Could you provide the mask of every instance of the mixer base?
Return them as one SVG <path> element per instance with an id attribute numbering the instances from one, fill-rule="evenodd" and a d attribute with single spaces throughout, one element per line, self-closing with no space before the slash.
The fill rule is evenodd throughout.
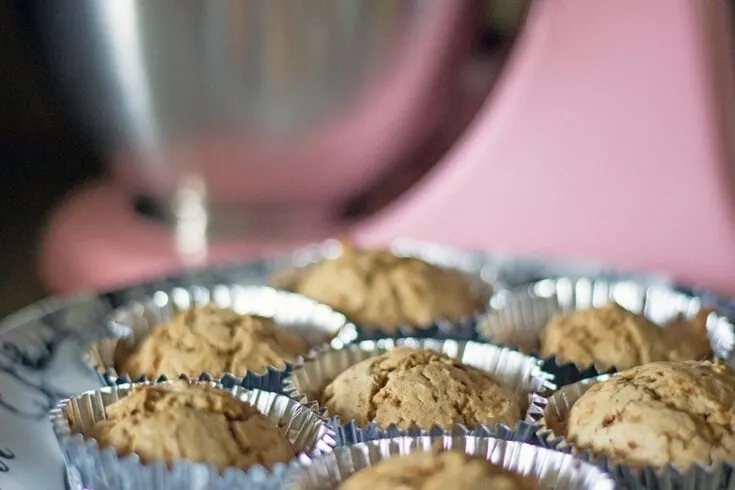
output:
<path id="1" fill-rule="evenodd" d="M 174 237 L 166 226 L 142 217 L 134 211 L 128 198 L 109 182 L 99 181 L 85 186 L 69 197 L 55 209 L 45 233 L 41 247 L 39 271 L 42 282 L 46 289 L 55 294 L 62 294 L 91 289 L 107 289 L 178 271 L 183 267 L 175 250 Z M 265 242 L 240 241 L 214 244 L 210 247 L 208 264 L 255 258 L 300 245 L 305 242 Z"/>

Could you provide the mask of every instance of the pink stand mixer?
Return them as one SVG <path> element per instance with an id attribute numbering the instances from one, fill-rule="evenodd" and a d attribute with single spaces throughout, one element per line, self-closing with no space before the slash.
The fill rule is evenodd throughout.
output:
<path id="1" fill-rule="evenodd" d="M 115 286 L 178 270 L 188 252 L 207 249 L 200 263 L 253 257 L 345 232 L 361 243 L 383 244 L 398 236 L 541 257 L 594 260 L 627 269 L 662 272 L 681 280 L 726 292 L 735 292 L 735 189 L 732 185 L 735 95 L 729 3 L 723 0 L 538 0 L 511 13 L 499 11 L 501 2 L 437 2 L 352 2 L 354 13 L 324 1 L 290 4 L 287 16 L 284 2 L 175 2 L 138 2 L 56 2 L 48 15 L 52 56 L 76 106 L 110 154 L 110 177 L 79 190 L 56 208 L 45 236 L 39 268 L 46 285 L 55 293 Z M 509 55 L 481 59 L 473 54 L 474 33 L 489 21 L 508 26 Z M 149 195 L 173 226 L 140 217 L 130 203 L 136 195 Z M 86 20 L 70 28 L 56 11 L 67 9 L 67 17 Z M 86 42 L 97 53 L 81 60 L 78 49 Z M 109 29 L 85 29 L 87 23 Z"/>

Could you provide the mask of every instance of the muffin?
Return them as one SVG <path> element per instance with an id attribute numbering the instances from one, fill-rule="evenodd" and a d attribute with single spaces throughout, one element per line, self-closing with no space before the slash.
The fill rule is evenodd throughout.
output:
<path id="1" fill-rule="evenodd" d="M 654 361 L 669 361 L 700 360 L 712 355 L 709 345 L 706 328 L 706 319 L 709 312 L 703 310 L 692 322 L 682 318 L 664 328 L 653 323 L 642 315 L 635 314 L 613 302 L 602 307 L 576 311 L 555 316 L 542 331 L 540 341 L 540 352 L 543 357 L 556 356 L 561 362 L 571 362 L 581 366 L 595 365 L 598 369 L 605 370 L 615 367 L 622 370 Z"/>
<path id="2" fill-rule="evenodd" d="M 576 446 L 636 467 L 648 465 L 662 467 L 670 463 L 680 469 L 685 469 L 696 463 L 708 466 L 724 461 L 735 461 L 735 371 L 719 362 L 701 361 L 655 362 L 634 368 L 590 387 L 571 407 L 566 422 L 567 439 Z"/>
<path id="3" fill-rule="evenodd" d="M 461 488 L 466 490 L 491 488 L 501 490 L 530 490 L 539 488 L 538 482 L 532 478 L 513 473 L 478 456 L 470 456 L 458 451 L 417 452 L 406 456 L 389 458 L 356 473 L 343 482 L 337 489 L 342 490 L 359 490 L 366 489 L 377 490 L 402 488 L 407 490 Z"/>
<path id="4" fill-rule="evenodd" d="M 293 361 L 310 350 L 306 341 L 296 334 L 278 328 L 272 319 L 253 315 L 241 315 L 230 309 L 222 309 L 213 304 L 196 307 L 180 313 L 151 331 L 132 352 L 127 352 L 125 343 L 120 343 L 116 352 L 116 367 L 119 372 L 125 372 L 132 377 L 145 376 L 152 380 L 162 375 L 173 379 L 182 374 L 194 377 L 206 372 L 215 376 L 230 372 L 239 376 L 249 370 L 258 373 L 264 372 L 268 366 L 284 366 L 286 361 Z"/>
<path id="5" fill-rule="evenodd" d="M 294 291 L 342 312 L 352 321 L 360 325 L 377 327 L 389 333 L 395 333 L 403 325 L 426 329 L 438 320 L 458 321 L 483 309 L 483 302 L 466 276 L 456 271 L 437 267 L 419 259 L 410 257 L 399 257 L 385 250 L 360 250 L 346 246 L 344 252 L 340 257 L 319 262 L 308 268 L 289 288 Z"/>
<path id="6" fill-rule="evenodd" d="M 180 459 L 211 464 L 221 471 L 228 467 L 244 469 L 256 464 L 271 467 L 277 463 L 290 461 L 295 456 L 292 448 L 282 432 L 264 415 L 251 405 L 234 397 L 225 391 L 200 384 L 191 384 L 185 380 L 162 385 L 147 385 L 133 390 L 129 395 L 106 407 L 107 418 L 94 424 L 84 435 L 96 439 L 101 447 L 111 446 L 117 449 L 119 455 L 137 454 L 144 463 L 160 460 L 169 464 Z"/>
<path id="7" fill-rule="evenodd" d="M 364 426 L 373 421 L 382 428 L 394 423 L 403 430 L 414 424 L 423 429 L 429 429 L 433 426 L 448 427 L 458 424 L 471 428 L 481 425 L 492 426 L 500 423 L 512 427 L 523 417 L 520 397 L 489 374 L 474 367 L 465 365 L 449 357 L 430 350 L 418 350 L 399 346 L 381 355 L 363 360 L 341 373 L 325 387 L 320 400 L 329 415 L 338 416 L 345 421 L 354 419 L 358 425 Z"/>

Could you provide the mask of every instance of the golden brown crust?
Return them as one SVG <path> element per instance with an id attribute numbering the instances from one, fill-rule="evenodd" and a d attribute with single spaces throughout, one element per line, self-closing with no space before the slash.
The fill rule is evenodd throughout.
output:
<path id="1" fill-rule="evenodd" d="M 567 422 L 567 437 L 576 445 L 636 466 L 646 465 L 661 466 L 671 463 L 683 469 L 695 463 L 709 465 L 722 461 L 735 459 L 735 372 L 721 363 L 689 361 L 685 362 L 658 362 L 636 367 L 606 381 L 592 386 L 571 408 Z"/>
<path id="2" fill-rule="evenodd" d="M 500 490 L 531 490 L 539 488 L 538 482 L 532 478 L 515 474 L 476 456 L 470 456 L 458 451 L 448 451 L 444 452 L 418 452 L 405 456 L 386 459 L 369 468 L 359 471 L 343 482 L 337 489 L 342 490 L 359 490 L 363 489 L 378 490 L 390 490 L 398 488 L 409 490 L 441 490 L 449 488 L 459 488 L 464 490 L 483 489 L 490 488 Z"/>
<path id="3" fill-rule="evenodd" d="M 247 370 L 261 373 L 269 366 L 283 366 L 285 361 L 293 361 L 308 351 L 308 344 L 296 334 L 279 329 L 271 319 L 252 315 L 241 315 L 229 309 L 222 309 L 213 304 L 180 313 L 167 322 L 154 328 L 130 355 L 123 354 L 118 366 L 118 371 L 127 373 L 133 377 L 144 375 L 152 379 L 162 375 L 175 379 L 183 373 L 193 378 L 205 372 L 217 377 L 227 372 L 242 376 Z"/>
<path id="4" fill-rule="evenodd" d="M 518 396 L 489 374 L 485 372 L 429 350 L 416 350 L 404 347 L 393 349 L 379 356 L 367 359 L 351 367 L 336 377 L 324 390 L 321 401 L 331 415 L 336 415 L 346 421 L 354 419 L 361 427 L 374 420 L 379 427 L 385 427 L 393 423 L 402 429 L 414 424 L 427 430 L 435 424 L 441 427 L 450 427 L 458 423 L 472 428 L 481 424 L 490 426 L 500 423 L 513 427 L 521 418 L 521 404 Z"/>
<path id="5" fill-rule="evenodd" d="M 120 455 L 136 453 L 144 463 L 161 460 L 169 464 L 178 459 L 209 463 L 222 470 L 228 467 L 245 469 L 257 463 L 269 467 L 279 462 L 289 462 L 293 456 L 293 450 L 283 434 L 268 418 L 249 404 L 238 399 L 225 391 L 184 381 L 178 381 L 170 384 L 145 386 L 135 389 L 128 395 L 106 408 L 107 419 L 96 423 L 84 436 L 96 439 L 101 447 L 114 446 Z"/>
<path id="6" fill-rule="evenodd" d="M 344 253 L 338 258 L 320 262 L 309 268 L 293 288 L 295 292 L 302 294 L 342 312 L 351 320 L 362 325 L 379 326 L 386 331 L 395 332 L 400 325 L 427 327 L 438 319 L 457 320 L 477 312 L 483 307 L 467 278 L 458 272 L 439 268 L 416 258 L 398 257 L 386 250 L 357 250 L 347 246 Z"/>
<path id="7" fill-rule="evenodd" d="M 562 362 L 571 362 L 585 367 L 593 364 L 604 371 L 616 366 L 620 370 L 656 361 L 696 360 L 705 358 L 711 355 L 705 326 L 706 312 L 692 321 L 678 320 L 673 325 L 663 328 L 654 324 L 642 316 L 626 310 L 613 301 L 603 307 L 577 311 L 567 314 L 558 315 L 548 323 L 541 335 L 541 356 L 548 357 L 554 355 Z"/>

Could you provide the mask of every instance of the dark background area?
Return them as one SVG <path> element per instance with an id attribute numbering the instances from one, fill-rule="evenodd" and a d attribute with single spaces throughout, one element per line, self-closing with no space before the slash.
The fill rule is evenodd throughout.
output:
<path id="1" fill-rule="evenodd" d="M 0 62 L 3 66 L 0 87 L 0 217 L 0 318 L 44 295 L 36 278 L 36 266 L 37 246 L 47 214 L 53 205 L 77 184 L 98 174 L 101 168 L 101 158 L 94 154 L 89 143 L 83 140 L 72 120 L 60 105 L 48 80 L 44 80 L 43 63 L 33 42 L 32 26 L 28 17 L 32 2 L 1 1 L 0 6 Z"/>

